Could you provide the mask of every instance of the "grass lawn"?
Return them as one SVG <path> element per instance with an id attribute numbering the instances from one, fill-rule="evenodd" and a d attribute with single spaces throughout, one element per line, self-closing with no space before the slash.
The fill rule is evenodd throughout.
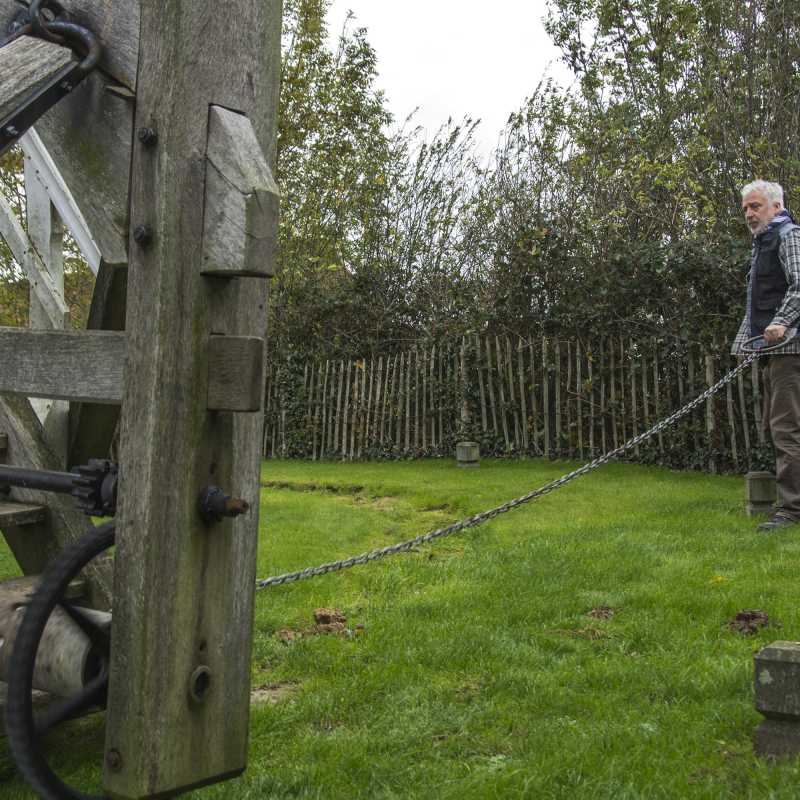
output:
<path id="1" fill-rule="evenodd" d="M 800 610 L 797 603 L 800 530 L 761 535 L 743 512 L 743 480 L 613 464 L 485 525 L 413 552 L 346 572 L 257 593 L 253 670 L 254 697 L 249 768 L 244 778 L 193 794 L 198 798 L 415 798 L 653 798 L 795 798 L 800 796 L 800 762 L 760 762 L 752 755 L 750 738 L 759 719 L 752 702 L 753 653 L 774 639 L 800 639 Z M 258 574 L 263 577 L 395 543 L 518 496 L 573 468 L 570 463 L 484 461 L 479 470 L 458 470 L 451 460 L 353 465 L 270 462 L 263 464 L 264 494 Z M 77 783 L 97 775 L 102 745 L 102 719 L 79 721 L 55 737 L 51 759 L 66 780 Z M 335 606 L 346 616 L 350 635 L 298 635 L 313 626 L 314 609 Z M 727 622 L 744 609 L 765 610 L 775 625 L 749 637 L 729 630 Z M 0 798 L 32 798 L 16 776 L 0 739 Z M 10 560 L 0 549 L 0 579 L 14 573 Z"/>

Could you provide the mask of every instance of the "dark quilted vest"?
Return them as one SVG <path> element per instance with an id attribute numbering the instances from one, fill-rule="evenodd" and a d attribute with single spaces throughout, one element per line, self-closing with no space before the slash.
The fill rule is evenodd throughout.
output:
<path id="1" fill-rule="evenodd" d="M 792 229 L 798 227 L 788 222 L 781 226 L 757 237 L 757 256 L 751 270 L 752 292 L 752 302 L 751 321 L 752 335 L 761 335 L 772 320 L 776 312 L 781 305 L 788 287 L 787 281 L 779 259 L 779 249 L 782 238 Z"/>

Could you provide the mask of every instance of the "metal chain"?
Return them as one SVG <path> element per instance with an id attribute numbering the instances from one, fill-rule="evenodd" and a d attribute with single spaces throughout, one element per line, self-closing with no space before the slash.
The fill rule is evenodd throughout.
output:
<path id="1" fill-rule="evenodd" d="M 669 427 L 723 388 L 745 369 L 759 356 L 753 352 L 715 384 L 670 416 L 657 423 L 647 431 L 632 438 L 623 444 L 577 469 L 526 494 L 497 507 L 444 527 L 397 544 L 366 552 L 356 556 L 289 573 L 258 580 L 256 584 L 257 590 L 298 581 L 368 563 L 395 554 L 409 551 L 417 546 L 479 525 L 555 490 L 575 479 L 605 464 Z"/>

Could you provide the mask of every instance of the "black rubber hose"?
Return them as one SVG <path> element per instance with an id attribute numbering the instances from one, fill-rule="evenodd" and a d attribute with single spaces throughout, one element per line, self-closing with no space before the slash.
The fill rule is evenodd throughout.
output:
<path id="1" fill-rule="evenodd" d="M 32 699 L 34 666 L 41 637 L 52 612 L 63 598 L 68 585 L 89 562 L 115 543 L 115 523 L 110 522 L 91 530 L 78 541 L 69 546 L 51 560 L 44 571 L 38 588 L 32 597 L 18 630 L 8 669 L 8 695 L 6 709 L 6 732 L 12 756 L 24 778 L 43 800 L 107 800 L 102 796 L 83 794 L 63 783 L 48 765 L 42 752 L 33 712 Z"/>

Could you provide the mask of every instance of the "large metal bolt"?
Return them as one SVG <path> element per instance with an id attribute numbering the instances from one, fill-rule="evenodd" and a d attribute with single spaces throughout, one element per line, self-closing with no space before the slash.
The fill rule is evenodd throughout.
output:
<path id="1" fill-rule="evenodd" d="M 105 760 L 108 768 L 116 773 L 122 769 L 122 757 L 119 751 L 115 749 L 112 749 L 107 752 Z"/>
<path id="2" fill-rule="evenodd" d="M 148 127 L 142 127 L 138 129 L 137 136 L 140 142 L 147 147 L 153 147 L 158 141 L 158 135 L 155 129 Z"/>
<path id="3" fill-rule="evenodd" d="M 153 236 L 152 228 L 146 224 L 140 224 L 133 230 L 133 237 L 136 243 L 143 247 L 147 246 L 152 242 Z"/>
<path id="4" fill-rule="evenodd" d="M 250 508 L 250 504 L 245 499 L 228 496 L 221 488 L 214 486 L 209 486 L 202 491 L 198 499 L 198 509 L 203 520 L 209 526 L 218 523 L 225 517 L 234 518 L 248 512 Z"/>

